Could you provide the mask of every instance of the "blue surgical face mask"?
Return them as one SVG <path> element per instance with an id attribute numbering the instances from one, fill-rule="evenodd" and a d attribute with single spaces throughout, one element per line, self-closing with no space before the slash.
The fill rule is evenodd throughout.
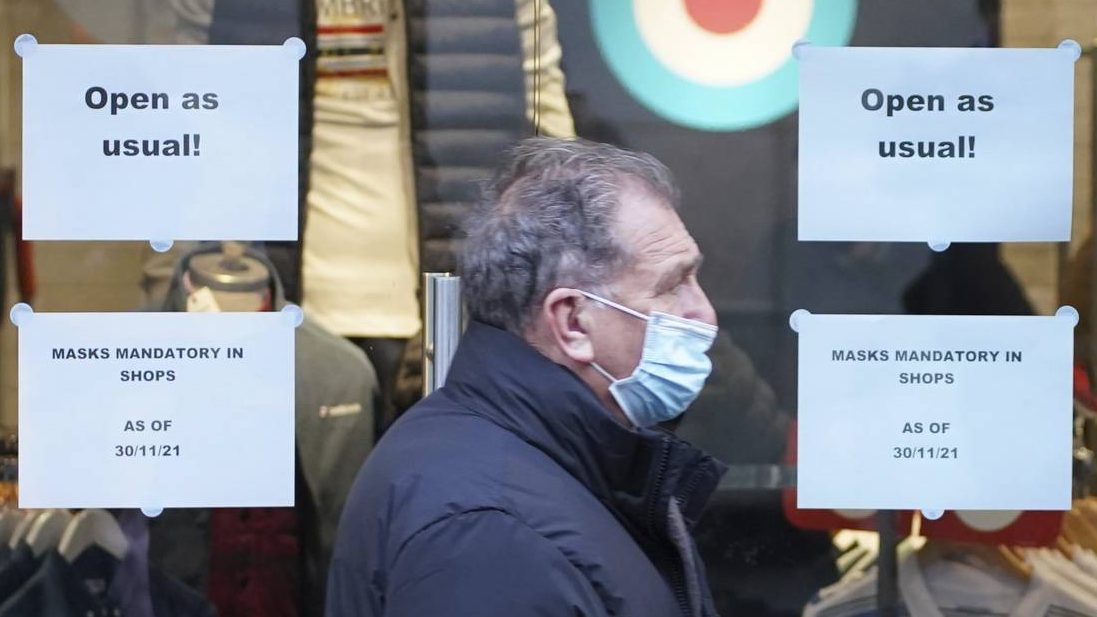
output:
<path id="1" fill-rule="evenodd" d="M 712 345 L 717 332 L 717 327 L 702 322 L 659 312 L 644 314 L 591 293 L 579 290 L 584 296 L 647 322 L 640 362 L 631 375 L 623 379 L 616 378 L 595 362 L 591 365 L 610 381 L 609 391 L 634 426 L 647 427 L 676 418 L 696 399 L 711 371 L 712 364 L 706 353 Z"/>

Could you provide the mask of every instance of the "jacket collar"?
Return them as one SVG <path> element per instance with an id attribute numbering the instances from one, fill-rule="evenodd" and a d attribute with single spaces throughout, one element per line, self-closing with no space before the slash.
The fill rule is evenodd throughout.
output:
<path id="1" fill-rule="evenodd" d="M 483 323 L 472 322 L 460 342 L 443 390 L 470 410 L 511 431 L 552 458 L 631 526 L 660 538 L 665 536 L 669 500 L 676 499 L 689 526 L 696 523 L 727 467 L 667 431 L 627 428 L 616 421 L 590 388 L 568 369 L 551 361 L 517 336 Z"/>

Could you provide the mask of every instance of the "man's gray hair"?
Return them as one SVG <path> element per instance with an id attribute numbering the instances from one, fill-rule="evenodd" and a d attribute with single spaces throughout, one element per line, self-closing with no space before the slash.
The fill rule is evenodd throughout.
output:
<path id="1" fill-rule="evenodd" d="M 578 139 L 528 138 L 511 149 L 492 181 L 484 187 L 482 200 L 467 222 L 459 269 L 470 318 L 522 335 L 549 291 L 561 287 L 578 288 L 601 294 L 629 262 L 629 256 L 614 236 L 614 223 L 623 190 L 630 184 L 646 189 L 670 207 L 677 208 L 679 196 L 669 170 L 651 155 Z"/>

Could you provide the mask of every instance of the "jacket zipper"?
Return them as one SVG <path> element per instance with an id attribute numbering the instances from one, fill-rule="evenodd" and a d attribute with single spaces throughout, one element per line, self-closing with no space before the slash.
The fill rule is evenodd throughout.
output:
<path id="1" fill-rule="evenodd" d="M 685 508 L 697 486 L 700 482 L 702 474 L 695 472 L 679 496 L 675 498 L 682 509 L 683 515 L 685 514 Z"/>
<path id="2" fill-rule="evenodd" d="M 647 516 L 648 520 L 648 531 L 657 537 L 659 537 L 660 528 L 656 519 L 656 513 L 657 506 L 660 501 L 670 456 L 670 445 L 669 440 L 665 439 L 661 442 L 661 449 L 659 463 L 655 484 L 652 491 L 654 498 L 649 501 Z"/>
<path id="3" fill-rule="evenodd" d="M 691 617 L 692 613 L 689 603 L 685 586 L 683 566 L 680 558 L 673 551 L 665 546 L 665 533 L 660 535 L 656 520 L 656 508 L 661 496 L 670 457 L 670 439 L 664 439 L 661 443 L 660 459 L 653 492 L 655 497 L 649 502 L 648 515 L 648 522 L 649 530 L 660 544 L 662 554 L 669 566 L 669 575 L 672 591 L 683 617 Z M 672 496 L 672 500 L 678 498 Z"/>
<path id="4" fill-rule="evenodd" d="M 680 563 L 681 560 L 676 556 L 672 556 L 671 565 L 671 583 L 673 591 L 681 612 L 686 617 L 691 617 L 692 613 L 687 596 L 685 585 L 683 567 Z"/>

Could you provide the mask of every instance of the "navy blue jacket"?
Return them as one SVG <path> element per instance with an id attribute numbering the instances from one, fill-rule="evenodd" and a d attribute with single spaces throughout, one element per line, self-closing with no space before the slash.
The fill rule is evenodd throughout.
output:
<path id="1" fill-rule="evenodd" d="M 537 616 L 715 616 L 701 563 L 689 533 L 725 469 L 722 464 L 665 431 L 628 429 L 613 419 L 592 391 L 570 371 L 550 361 L 519 338 L 490 326 L 473 322 L 461 342 L 445 386 L 411 409 L 386 433 L 358 475 L 344 510 L 329 579 L 327 616 L 332 617 Z"/>

